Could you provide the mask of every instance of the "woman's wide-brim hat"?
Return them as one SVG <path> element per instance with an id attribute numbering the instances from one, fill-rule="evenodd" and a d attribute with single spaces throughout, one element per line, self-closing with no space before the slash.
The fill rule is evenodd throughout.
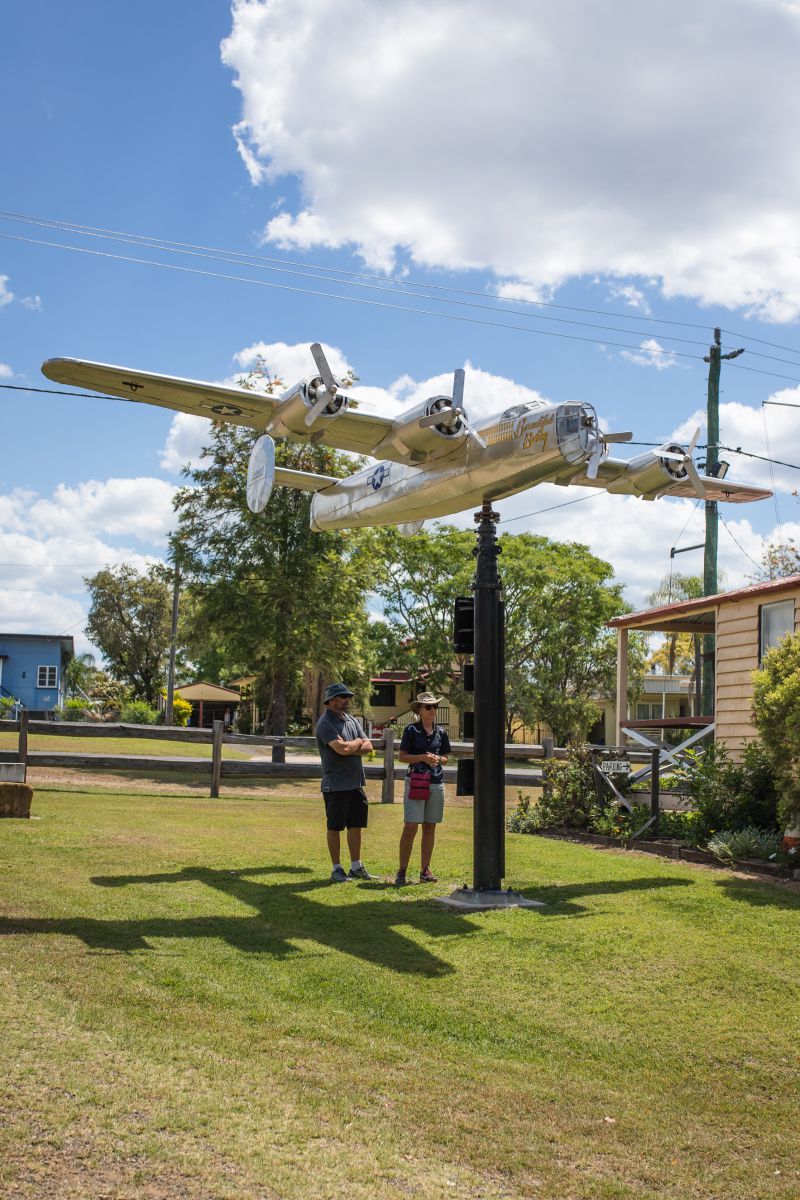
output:
<path id="1" fill-rule="evenodd" d="M 441 702 L 443 697 L 435 695 L 429 692 L 424 692 L 417 695 L 416 699 L 412 702 L 410 707 L 413 711 L 418 713 L 422 705 L 433 705 L 438 706 Z"/>

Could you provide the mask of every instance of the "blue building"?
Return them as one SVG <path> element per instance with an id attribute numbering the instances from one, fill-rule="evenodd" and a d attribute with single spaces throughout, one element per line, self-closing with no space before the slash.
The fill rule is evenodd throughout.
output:
<path id="1" fill-rule="evenodd" d="M 21 708 L 28 710 L 32 718 L 47 718 L 63 703 L 65 696 L 64 670 L 74 655 L 74 639 L 70 636 L 0 633 L 0 697 L 14 700 L 17 712 Z"/>

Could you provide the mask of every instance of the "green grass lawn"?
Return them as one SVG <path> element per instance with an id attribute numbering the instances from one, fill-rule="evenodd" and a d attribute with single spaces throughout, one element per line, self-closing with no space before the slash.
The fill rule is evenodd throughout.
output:
<path id="1" fill-rule="evenodd" d="M 212 758 L 212 743 L 196 743 L 143 738 L 62 736 L 37 733 L 29 736 L 28 751 L 43 751 L 55 753 L 122 755 L 126 754 L 168 757 Z M 0 750 L 18 750 L 18 734 L 3 731 L 0 735 Z M 223 744 L 223 758 L 248 759 L 251 755 L 240 747 Z M 258 753 L 269 754 L 268 750 L 260 748 Z"/>
<path id="2" fill-rule="evenodd" d="M 471 875 L 471 812 L 450 807 L 434 863 L 443 882 L 399 891 L 383 883 L 330 886 L 319 797 L 228 795 L 218 802 L 191 796 L 82 793 L 40 788 L 34 798 L 35 821 L 0 821 L 0 1196 L 190 1200 L 277 1198 L 585 1198 L 713 1197 L 728 1200 L 800 1196 L 797 1120 L 799 895 L 794 889 L 649 857 L 516 835 L 507 838 L 508 882 L 547 904 L 545 909 L 464 916 L 441 909 L 431 901 Z M 393 868 L 403 810 L 373 804 L 363 858 L 383 875 Z"/>

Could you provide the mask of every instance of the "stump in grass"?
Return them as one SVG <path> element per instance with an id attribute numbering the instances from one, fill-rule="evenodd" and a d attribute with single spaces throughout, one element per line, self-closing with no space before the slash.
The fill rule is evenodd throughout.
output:
<path id="1" fill-rule="evenodd" d="M 22 783 L 0 782 L 0 818 L 8 817 L 13 818 L 29 818 L 33 791 L 32 786 Z"/>

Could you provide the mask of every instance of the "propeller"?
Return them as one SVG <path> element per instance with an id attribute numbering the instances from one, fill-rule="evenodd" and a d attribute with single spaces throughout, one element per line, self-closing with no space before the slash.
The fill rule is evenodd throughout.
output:
<path id="1" fill-rule="evenodd" d="M 306 415 L 305 422 L 306 427 L 311 427 L 322 413 L 328 406 L 336 395 L 339 385 L 333 374 L 320 344 L 315 342 L 310 348 L 319 372 L 321 383 L 316 386 L 317 399 Z"/>
<path id="2" fill-rule="evenodd" d="M 469 422 L 463 407 L 463 400 L 465 380 L 465 372 L 461 367 L 455 370 L 452 396 L 450 400 L 443 400 L 441 409 L 418 420 L 420 428 L 425 428 L 444 425 L 450 427 L 460 423 L 472 439 L 485 450 L 486 443 Z"/>
<path id="3" fill-rule="evenodd" d="M 632 432 L 606 433 L 598 431 L 596 443 L 589 458 L 586 473 L 587 478 L 593 479 L 597 477 L 599 466 L 605 454 L 606 446 L 612 443 L 622 443 L 630 441 L 633 436 Z"/>
<path id="4" fill-rule="evenodd" d="M 670 443 L 658 447 L 654 452 L 657 458 L 677 462 L 685 468 L 687 475 L 694 488 L 697 495 L 701 498 L 706 498 L 706 489 L 696 468 L 692 456 L 701 431 L 698 426 L 689 444 L 685 449 Z"/>

